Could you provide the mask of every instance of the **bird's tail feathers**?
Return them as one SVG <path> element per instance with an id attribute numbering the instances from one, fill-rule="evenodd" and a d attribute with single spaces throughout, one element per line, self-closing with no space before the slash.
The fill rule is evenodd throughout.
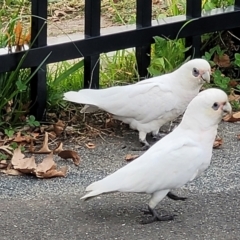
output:
<path id="1" fill-rule="evenodd" d="M 82 197 L 80 198 L 83 200 L 90 200 L 90 199 L 95 197 L 103 193 L 100 191 L 95 190 L 97 191 L 92 191 L 88 193 Z"/>
<path id="2" fill-rule="evenodd" d="M 105 179 L 98 181 L 91 184 L 86 188 L 86 191 L 89 192 L 80 199 L 87 200 L 91 198 L 95 197 L 101 194 L 106 194 L 108 193 L 117 191 L 117 188 L 116 190 L 113 183 L 112 185 L 112 182 L 105 181 Z"/>
<path id="3" fill-rule="evenodd" d="M 64 93 L 64 100 L 80 104 L 83 104 L 96 105 L 98 101 L 98 97 L 99 99 L 96 89 L 95 91 L 91 89 L 84 89 L 82 90 L 78 91 L 80 92 L 71 91 Z"/>

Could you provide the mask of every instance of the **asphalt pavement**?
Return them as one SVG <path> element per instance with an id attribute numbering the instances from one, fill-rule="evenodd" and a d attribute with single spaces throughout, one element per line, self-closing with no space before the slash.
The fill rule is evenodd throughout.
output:
<path id="1" fill-rule="evenodd" d="M 157 222 L 146 225 L 140 225 L 141 219 L 145 217 L 140 210 L 146 207 L 149 196 L 141 194 L 119 193 L 101 196 L 86 202 L 81 201 L 80 197 L 84 195 L 84 190 L 87 185 L 111 173 L 127 163 L 124 159 L 127 153 L 136 154 L 130 150 L 130 146 L 139 146 L 137 133 L 131 131 L 122 137 L 107 137 L 96 139 L 96 149 L 89 149 L 82 145 L 78 149 L 81 160 L 81 164 L 77 167 L 70 162 L 56 157 L 57 165 L 68 165 L 70 169 L 66 178 L 39 179 L 29 176 L 13 177 L 0 174 L 0 207 L 1 211 L 0 240 L 24 240 L 33 239 L 40 240 L 44 239 L 53 240 L 95 239 L 150 240 L 155 239 L 174 240 L 197 239 L 216 240 L 240 239 L 240 156 L 239 152 L 240 142 L 236 137 L 240 132 L 239 123 L 221 123 L 219 133 L 224 142 L 222 148 L 214 150 L 212 165 L 201 177 L 180 189 L 172 192 L 188 198 L 185 202 L 175 201 L 165 198 L 158 206 L 159 211 L 177 215 L 172 222 Z"/>

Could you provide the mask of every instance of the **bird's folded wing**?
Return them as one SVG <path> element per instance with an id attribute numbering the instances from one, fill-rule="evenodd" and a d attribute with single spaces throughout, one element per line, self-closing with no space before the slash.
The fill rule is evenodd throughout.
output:
<path id="1" fill-rule="evenodd" d="M 171 87 L 167 84 L 160 84 L 155 81 L 149 81 L 144 84 L 135 84 L 126 86 L 118 87 L 114 87 L 106 89 L 96 90 L 85 89 L 78 92 L 73 92 L 65 93 L 65 99 L 69 101 L 92 105 L 99 107 L 99 108 L 117 116 L 120 116 L 128 118 L 133 118 L 137 120 L 142 121 L 142 123 L 147 123 L 152 120 L 156 119 L 162 114 L 173 109 L 177 103 L 177 101 L 172 91 Z"/>
<path id="2" fill-rule="evenodd" d="M 171 189 L 181 187 L 189 181 L 192 180 L 197 173 L 198 169 L 201 165 L 205 155 L 197 143 L 194 142 L 186 137 L 181 137 L 182 140 L 175 143 L 173 138 L 172 143 L 168 141 L 163 142 L 159 148 L 154 146 L 140 157 L 129 164 L 103 179 L 90 185 L 85 191 L 89 191 L 110 192 L 116 191 L 131 192 L 143 192 L 152 193 L 161 189 Z"/>

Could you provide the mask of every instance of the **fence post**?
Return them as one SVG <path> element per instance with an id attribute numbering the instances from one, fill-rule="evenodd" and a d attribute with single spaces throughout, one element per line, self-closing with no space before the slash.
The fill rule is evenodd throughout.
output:
<path id="1" fill-rule="evenodd" d="M 235 0 L 234 7 L 235 10 L 240 10 L 240 0 Z"/>
<path id="2" fill-rule="evenodd" d="M 101 35 L 100 34 L 100 29 L 101 7 L 101 0 L 85 0 L 85 38 L 89 38 L 97 36 Z M 86 56 L 84 59 L 84 88 L 99 88 L 99 60 L 100 54 L 95 54 L 97 55 L 90 56 Z"/>
<path id="3" fill-rule="evenodd" d="M 42 66 L 33 77 L 30 82 L 30 95 L 31 103 L 30 114 L 34 115 L 37 120 L 43 120 L 46 108 L 47 96 L 46 70 L 46 64 L 43 64 Z M 35 0 L 31 0 L 31 15 L 32 13 L 31 22 L 31 38 L 32 42 L 36 37 L 36 39 L 32 46 L 32 48 L 36 48 L 41 47 L 47 45 L 47 26 L 46 22 L 47 16 L 47 8 L 48 0 L 40 0 L 42 1 Z M 37 66 L 30 69 L 32 73 L 36 70 Z M 45 19 L 44 20 L 33 16 L 34 15 Z"/>
<path id="4" fill-rule="evenodd" d="M 186 58 L 190 56 L 192 57 L 190 58 L 196 58 L 201 57 L 201 51 L 200 53 L 201 45 L 201 36 L 197 35 L 199 36 L 194 36 L 186 38 L 185 41 L 185 46 L 188 47 L 192 46 L 191 47 L 186 53 L 185 56 Z M 186 5 L 186 16 L 187 20 L 191 20 L 192 18 L 196 18 L 201 17 L 202 7 L 202 0 L 187 0 Z M 191 27 L 190 29 L 191 23 L 189 23 L 189 28 L 188 26 L 189 31 L 191 31 Z M 201 27 L 200 25 L 199 27 Z"/>
<path id="5" fill-rule="evenodd" d="M 152 0 L 137 0 L 137 4 L 136 21 L 136 28 L 139 29 L 151 26 L 152 10 Z M 136 53 L 135 51 L 137 63 L 137 67 L 139 75 L 142 78 L 146 77 L 148 74 L 147 68 L 149 67 L 150 61 L 151 44 L 143 46 L 137 47 L 136 48 Z"/>
<path id="6" fill-rule="evenodd" d="M 231 29 L 230 28 L 230 32 L 234 34 L 238 39 L 240 39 L 240 27 L 237 28 Z M 240 0 L 235 0 L 234 5 L 234 9 L 235 11 L 240 10 Z M 236 38 L 231 39 L 233 40 L 234 44 L 238 45 L 239 44 L 239 40 L 236 39 Z M 239 14 L 239 20 L 240 18 L 240 12 Z"/>

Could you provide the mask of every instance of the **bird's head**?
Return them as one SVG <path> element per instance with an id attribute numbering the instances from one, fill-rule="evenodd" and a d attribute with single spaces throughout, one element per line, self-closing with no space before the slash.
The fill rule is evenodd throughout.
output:
<path id="1" fill-rule="evenodd" d="M 199 86 L 199 88 L 205 83 L 210 83 L 211 67 L 207 60 L 197 58 L 189 61 L 184 64 L 179 68 L 179 72 L 181 75 L 181 79 L 183 79 L 184 83 L 194 87 Z"/>
<path id="2" fill-rule="evenodd" d="M 199 93 L 189 104 L 184 115 L 183 120 L 184 121 L 188 122 L 192 122 L 191 124 L 193 125 L 197 123 L 203 128 L 207 128 L 218 124 L 221 120 L 224 115 L 232 113 L 232 108 L 228 100 L 228 98 L 227 94 L 223 91 L 219 89 L 214 88 L 210 88 Z"/>

